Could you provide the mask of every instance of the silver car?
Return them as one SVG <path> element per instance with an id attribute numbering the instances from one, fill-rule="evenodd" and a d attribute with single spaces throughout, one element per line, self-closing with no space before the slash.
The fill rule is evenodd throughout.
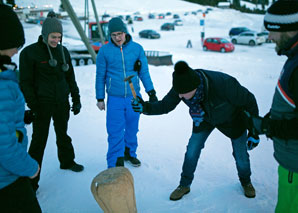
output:
<path id="1" fill-rule="evenodd" d="M 254 31 L 245 31 L 247 32 L 243 32 L 238 35 L 232 36 L 231 41 L 234 44 L 246 44 L 251 46 L 260 45 L 263 43 L 267 42 L 266 41 L 265 37 L 261 35 L 261 34 Z"/>

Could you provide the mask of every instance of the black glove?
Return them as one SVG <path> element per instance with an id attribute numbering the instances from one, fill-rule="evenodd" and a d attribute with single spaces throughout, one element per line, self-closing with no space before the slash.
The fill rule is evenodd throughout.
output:
<path id="1" fill-rule="evenodd" d="M 142 64 L 140 60 L 137 60 L 134 65 L 134 70 L 139 73 L 141 69 Z"/>
<path id="2" fill-rule="evenodd" d="M 152 90 L 148 91 L 149 101 L 151 103 L 159 101 L 158 100 L 157 95 L 156 97 L 156 92 L 153 88 Z"/>
<path id="3" fill-rule="evenodd" d="M 254 116 L 249 113 L 250 112 L 244 111 L 245 117 L 246 117 L 246 121 L 245 121 L 247 129 L 251 132 L 252 135 L 256 135 L 265 134 L 268 136 L 269 132 L 269 123 L 270 119 L 269 116 L 267 116 L 264 118 L 258 116 Z"/>
<path id="4" fill-rule="evenodd" d="M 25 110 L 24 117 L 24 123 L 26 124 L 30 124 L 34 121 L 35 115 L 35 113 L 31 110 Z"/>
<path id="5" fill-rule="evenodd" d="M 79 114 L 81 107 L 81 103 L 79 102 L 74 102 L 71 108 L 71 110 L 75 116 L 76 115 Z"/>
<path id="6" fill-rule="evenodd" d="M 137 96 L 137 97 L 135 100 L 134 97 L 131 101 L 132 107 L 135 112 L 140 112 L 141 114 L 144 110 L 144 107 L 145 103 L 141 97 Z"/>
<path id="7" fill-rule="evenodd" d="M 248 136 L 246 137 L 248 137 L 247 142 L 247 149 L 250 150 L 254 149 L 259 144 L 260 140 L 258 135 L 254 135 L 250 132 L 248 132 Z"/>

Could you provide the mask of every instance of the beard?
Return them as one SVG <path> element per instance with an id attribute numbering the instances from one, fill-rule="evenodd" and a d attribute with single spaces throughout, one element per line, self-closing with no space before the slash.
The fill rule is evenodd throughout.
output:
<path id="1" fill-rule="evenodd" d="M 276 43 L 275 51 L 278 53 L 280 53 L 280 51 L 285 50 L 287 46 L 289 41 L 291 38 L 288 34 L 284 33 L 282 33 L 279 40 L 274 42 Z"/>

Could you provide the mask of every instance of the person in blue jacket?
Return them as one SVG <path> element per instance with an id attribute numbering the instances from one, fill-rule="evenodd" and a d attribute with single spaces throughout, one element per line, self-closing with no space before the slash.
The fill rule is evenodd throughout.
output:
<path id="1" fill-rule="evenodd" d="M 124 166 L 124 159 L 136 167 L 142 165 L 137 156 L 136 151 L 138 146 L 137 137 L 139 119 L 140 115 L 133 111 L 130 103 L 133 96 L 128 82 L 124 81 L 125 78 L 133 75 L 132 82 L 137 95 L 140 95 L 140 86 L 139 79 L 143 84 L 151 102 L 157 101 L 156 93 L 149 73 L 147 60 L 143 49 L 141 45 L 133 41 L 131 36 L 128 34 L 126 26 L 120 18 L 116 17 L 111 19 L 108 26 L 110 37 L 110 41 L 99 50 L 96 62 L 96 91 L 97 107 L 101 110 L 105 110 L 105 87 L 108 95 L 107 104 L 106 126 L 108 134 L 108 143 L 109 143 L 107 156 L 108 168 L 119 166 Z"/>
<path id="2" fill-rule="evenodd" d="M 28 140 L 24 122 L 25 103 L 23 95 L 19 87 L 16 72 L 16 64 L 11 61 L 11 57 L 16 54 L 25 42 L 24 33 L 23 28 L 17 16 L 11 8 L 5 5 L 0 5 L 0 27 L 2 30 L 0 36 L 0 123 L 0 212 L 42 212 L 39 204 L 28 178 L 34 178 L 39 173 L 39 166 L 37 162 L 31 158 L 27 151 Z"/>

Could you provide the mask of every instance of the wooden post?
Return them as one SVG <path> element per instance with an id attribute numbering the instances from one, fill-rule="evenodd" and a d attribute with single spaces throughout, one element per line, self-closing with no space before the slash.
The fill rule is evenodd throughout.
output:
<path id="1" fill-rule="evenodd" d="M 123 167 L 113 167 L 115 168 L 110 168 L 99 173 L 93 180 L 91 184 L 91 190 L 94 197 L 97 202 L 101 208 L 105 213 L 137 213 L 136 205 L 133 176 L 127 168 Z"/>

